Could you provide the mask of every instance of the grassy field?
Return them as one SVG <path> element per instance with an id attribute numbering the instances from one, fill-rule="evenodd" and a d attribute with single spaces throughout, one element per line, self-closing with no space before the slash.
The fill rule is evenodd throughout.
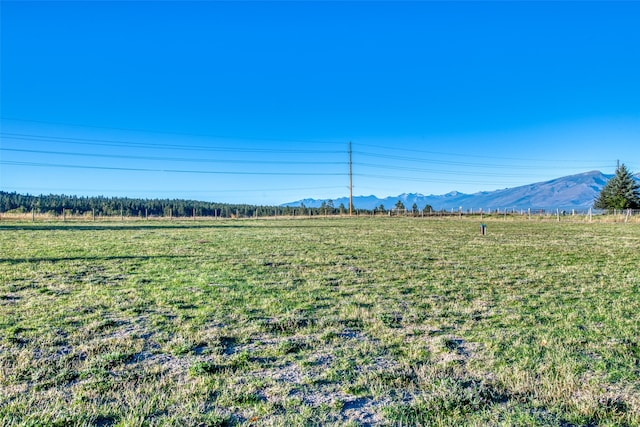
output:
<path id="1" fill-rule="evenodd" d="M 126 223 L 0 223 L 0 425 L 73 425 L 122 426 L 155 425 L 250 426 L 287 425 L 591 425 L 640 426 L 640 224 L 572 223 L 488 220 L 486 237 L 479 234 L 479 222 L 461 219 L 345 218 L 341 219 Z"/>

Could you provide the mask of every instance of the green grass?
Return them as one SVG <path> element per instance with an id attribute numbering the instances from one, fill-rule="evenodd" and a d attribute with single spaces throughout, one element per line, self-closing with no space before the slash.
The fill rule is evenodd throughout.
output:
<path id="1" fill-rule="evenodd" d="M 126 223 L 0 223 L 0 425 L 198 426 L 251 425 L 520 425 L 595 426 L 640 425 L 640 224 L 567 222 L 487 219 L 488 236 L 480 236 L 478 221 L 461 219 L 346 218 L 341 219 Z"/>

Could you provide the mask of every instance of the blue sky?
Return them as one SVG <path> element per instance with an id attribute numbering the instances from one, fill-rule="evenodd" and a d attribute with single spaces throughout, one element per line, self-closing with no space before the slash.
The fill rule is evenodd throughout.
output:
<path id="1" fill-rule="evenodd" d="M 72 2 L 23 2 L 1 1 L 0 188 L 5 191 L 164 198 L 188 198 L 212 201 L 277 204 L 309 197 L 332 198 L 348 195 L 348 141 L 353 145 L 354 195 L 390 196 L 406 192 L 440 194 L 455 190 L 469 193 L 516 186 L 596 169 L 613 174 L 617 158 L 638 173 L 640 164 L 640 2 Z"/>

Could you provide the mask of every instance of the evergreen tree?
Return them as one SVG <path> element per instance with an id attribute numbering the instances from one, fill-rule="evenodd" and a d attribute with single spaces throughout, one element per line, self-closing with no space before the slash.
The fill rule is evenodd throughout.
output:
<path id="1" fill-rule="evenodd" d="M 333 200 L 329 199 L 327 202 L 326 206 L 330 214 L 333 214 L 334 212 L 334 204 Z"/>
<path id="2" fill-rule="evenodd" d="M 414 216 L 418 213 L 418 208 L 417 203 L 414 202 L 412 206 L 412 212 Z"/>
<path id="3" fill-rule="evenodd" d="M 618 164 L 615 175 L 604 186 L 594 204 L 594 208 L 607 209 L 636 209 L 640 208 L 640 185 L 634 180 L 632 172 L 629 171 L 624 164 Z"/>

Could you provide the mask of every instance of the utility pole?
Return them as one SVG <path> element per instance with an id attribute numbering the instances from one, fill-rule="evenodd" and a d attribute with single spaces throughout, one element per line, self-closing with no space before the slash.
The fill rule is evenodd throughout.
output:
<path id="1" fill-rule="evenodd" d="M 349 212 L 349 216 L 352 216 L 353 208 L 353 197 L 352 166 L 352 144 L 350 140 L 348 147 L 349 155 L 349 179 L 350 183 L 349 187 L 350 191 Z"/>

